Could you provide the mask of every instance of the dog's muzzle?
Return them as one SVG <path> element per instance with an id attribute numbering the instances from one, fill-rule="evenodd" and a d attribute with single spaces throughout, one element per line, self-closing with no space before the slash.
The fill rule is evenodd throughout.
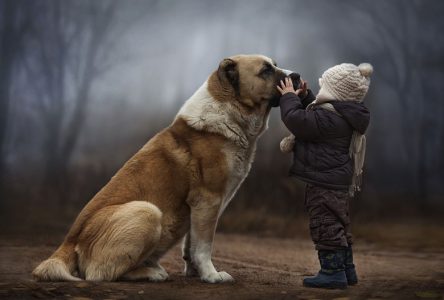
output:
<path id="1" fill-rule="evenodd" d="M 283 69 L 280 70 L 286 75 L 286 76 L 291 78 L 294 88 L 296 89 L 300 87 L 300 74 L 297 73 L 291 70 Z"/>
<path id="2" fill-rule="evenodd" d="M 290 78 L 292 81 L 294 88 L 294 89 L 298 89 L 300 86 L 301 82 L 300 78 L 300 74 L 296 73 L 291 70 L 284 69 L 280 69 L 285 75 L 286 77 L 290 77 Z M 270 106 L 273 107 L 278 107 L 280 104 L 280 97 L 276 97 L 270 101 Z"/>
<path id="3" fill-rule="evenodd" d="M 297 89 L 301 87 L 301 78 L 300 74 L 296 73 L 293 72 L 288 75 L 292 81 L 294 88 L 295 89 Z"/>
<path id="4" fill-rule="evenodd" d="M 294 73 L 293 71 L 285 69 L 281 69 L 287 77 L 288 76 L 291 74 Z"/>

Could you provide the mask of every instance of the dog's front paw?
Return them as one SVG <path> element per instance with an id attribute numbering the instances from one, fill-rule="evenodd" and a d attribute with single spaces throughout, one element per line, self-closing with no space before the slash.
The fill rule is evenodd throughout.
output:
<path id="1" fill-rule="evenodd" d="M 218 272 L 212 273 L 207 276 L 202 276 L 201 279 L 203 282 L 212 283 L 216 283 L 233 282 L 235 281 L 233 277 L 229 274 L 227 272 L 221 271 L 222 272 Z"/>

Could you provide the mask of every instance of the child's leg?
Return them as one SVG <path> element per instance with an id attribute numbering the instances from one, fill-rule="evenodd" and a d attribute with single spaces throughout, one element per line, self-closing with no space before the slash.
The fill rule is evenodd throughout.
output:
<path id="1" fill-rule="evenodd" d="M 348 246 L 345 252 L 345 271 L 347 279 L 348 285 L 354 285 L 358 283 L 358 279 L 354 263 L 352 245 L 353 243 L 352 236 L 350 228 L 350 224 L 348 224 L 345 228 Z M 347 211 L 349 214 L 349 199 L 347 202 Z"/>
<path id="2" fill-rule="evenodd" d="M 348 246 L 347 236 L 349 223 L 348 210 L 348 191 L 343 191 L 331 190 L 316 186 L 311 185 L 307 185 L 306 194 L 305 205 L 310 217 L 310 230 L 313 242 L 315 243 L 321 267 L 321 270 L 316 277 L 305 278 L 303 282 L 305 286 L 310 287 L 333 288 L 346 288 L 347 284 L 347 280 L 345 272 L 345 266 L 346 250 Z"/>
<path id="3" fill-rule="evenodd" d="M 317 186 L 307 184 L 305 204 L 310 218 L 310 228 L 311 236 L 317 250 L 338 250 L 347 248 L 352 241 L 352 237 L 349 230 L 350 222 L 348 208 L 348 191 L 344 190 L 332 190 Z"/>
<path id="4" fill-rule="evenodd" d="M 348 193 L 347 192 L 346 203 L 346 210 L 347 222 L 345 226 L 346 237 L 349 248 L 353 243 L 353 237 L 351 232 L 350 215 L 349 217 L 350 211 L 350 197 Z"/>

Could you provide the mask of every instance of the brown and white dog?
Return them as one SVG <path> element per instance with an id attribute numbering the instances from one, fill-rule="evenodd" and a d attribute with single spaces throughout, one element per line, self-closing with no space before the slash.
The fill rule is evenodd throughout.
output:
<path id="1" fill-rule="evenodd" d="M 217 272 L 211 260 L 213 239 L 218 219 L 249 172 L 255 153 L 257 139 L 267 127 L 270 109 L 277 103 L 279 96 L 276 86 L 287 75 L 287 70 L 279 69 L 270 58 L 260 55 L 238 55 L 222 60 L 217 71 L 212 73 L 204 84 L 186 101 L 171 125 L 156 135 L 117 172 L 107 185 L 103 187 L 81 211 L 61 245 L 50 258 L 42 262 L 32 273 L 37 280 L 52 281 L 75 280 L 111 281 L 119 279 L 163 281 L 169 277 L 158 261 L 170 248 L 183 238 L 183 257 L 185 261 L 185 275 L 190 276 L 200 276 L 202 281 L 213 283 L 234 281 L 227 272 Z"/>

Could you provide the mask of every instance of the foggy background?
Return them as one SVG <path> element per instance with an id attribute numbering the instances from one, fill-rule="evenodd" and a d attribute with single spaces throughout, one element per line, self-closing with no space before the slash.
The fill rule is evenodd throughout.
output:
<path id="1" fill-rule="evenodd" d="M 8 0 L 0 2 L 0 169 L 1 183 L 0 218 L 11 227 L 38 228 L 46 226 L 66 228 L 81 208 L 141 146 L 160 130 L 170 124 L 181 106 L 217 67 L 222 58 L 237 54 L 262 54 L 272 57 L 280 67 L 300 72 L 316 94 L 318 88 L 318 78 L 326 68 L 344 62 L 369 62 L 375 67 L 370 89 L 365 101 L 371 112 L 363 191 L 352 203 L 353 217 L 360 220 L 400 219 L 428 220 L 441 218 L 444 205 L 444 49 L 444 1 L 329 1 L 325 0 L 307 1 L 156 1 Z M 261 137 L 251 173 L 233 200 L 221 222 L 222 229 L 243 231 L 260 230 L 283 231 L 292 229 L 287 225 L 303 213 L 304 184 L 287 177 L 292 155 L 279 152 L 279 141 L 288 133 L 279 118 L 279 109 L 272 110 L 268 131 Z"/>

